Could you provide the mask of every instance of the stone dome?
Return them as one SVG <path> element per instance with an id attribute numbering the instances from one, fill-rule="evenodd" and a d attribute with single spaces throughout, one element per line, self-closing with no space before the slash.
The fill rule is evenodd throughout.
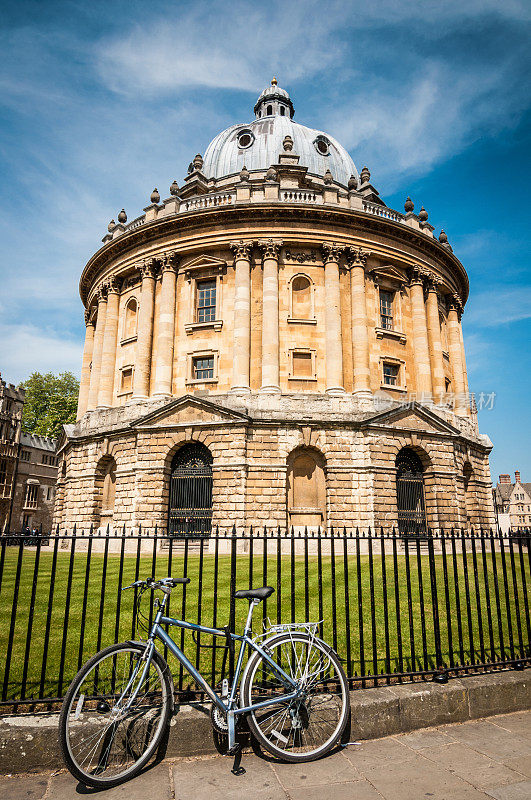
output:
<path id="1" fill-rule="evenodd" d="M 262 91 L 254 108 L 256 119 L 250 123 L 233 125 L 217 135 L 208 146 L 204 158 L 203 171 L 207 178 L 218 179 L 239 173 L 244 166 L 250 171 L 265 171 L 273 164 L 278 163 L 278 157 L 283 151 L 283 140 L 288 134 L 293 140 L 293 153 L 300 156 L 299 165 L 307 168 L 310 175 L 322 178 L 330 170 L 334 181 L 346 187 L 351 176 L 359 177 L 354 162 L 344 147 L 328 134 L 294 122 L 292 118 L 294 112 L 293 105 L 288 93 L 279 87 L 274 78 L 270 86 Z"/>

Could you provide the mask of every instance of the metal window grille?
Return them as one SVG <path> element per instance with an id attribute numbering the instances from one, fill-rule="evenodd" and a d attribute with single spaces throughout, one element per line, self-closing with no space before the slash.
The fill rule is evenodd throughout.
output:
<path id="1" fill-rule="evenodd" d="M 205 380 L 214 378 L 214 356 L 209 356 L 207 357 L 200 357 L 194 358 L 193 365 L 193 376 L 195 380 Z"/>
<path id="2" fill-rule="evenodd" d="M 216 280 L 199 283 L 197 287 L 197 322 L 207 322 L 214 321 L 216 317 Z"/>
<path id="3" fill-rule="evenodd" d="M 380 290 L 380 308 L 381 326 L 383 329 L 390 330 L 393 328 L 393 316 L 392 311 L 393 293 L 388 291 Z"/>
<path id="4" fill-rule="evenodd" d="M 383 384 L 394 386 L 398 385 L 399 371 L 399 365 L 396 365 L 388 363 L 384 363 L 383 368 Z"/>

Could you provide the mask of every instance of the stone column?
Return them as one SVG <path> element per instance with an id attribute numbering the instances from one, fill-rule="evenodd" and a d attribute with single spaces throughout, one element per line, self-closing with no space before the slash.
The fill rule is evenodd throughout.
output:
<path id="1" fill-rule="evenodd" d="M 98 407 L 109 408 L 112 404 L 116 357 L 119 309 L 120 282 L 114 278 L 108 283 L 107 298 L 107 309 L 105 327 L 103 339 L 98 400 Z"/>
<path id="2" fill-rule="evenodd" d="M 234 317 L 233 344 L 233 378 L 231 392 L 238 394 L 250 393 L 250 262 L 253 243 L 248 241 L 232 242 L 230 246 L 235 255 Z"/>
<path id="3" fill-rule="evenodd" d="M 340 300 L 339 265 L 339 259 L 343 248 L 336 244 L 323 243 L 322 248 L 325 272 L 325 286 L 326 362 L 326 393 L 332 395 L 343 395 L 345 391 L 343 385 L 342 342 Z"/>
<path id="4" fill-rule="evenodd" d="M 138 321 L 137 343 L 133 387 L 133 398 L 145 399 L 149 396 L 154 311 L 155 283 L 155 261 L 146 262 L 141 268 L 142 283 Z"/>
<path id="5" fill-rule="evenodd" d="M 98 401 L 100 374 L 103 340 L 104 335 L 107 306 L 107 299 L 106 288 L 102 286 L 97 291 L 98 308 L 92 358 L 92 368 L 91 372 L 87 410 L 91 411 L 96 408 Z"/>
<path id="6" fill-rule="evenodd" d="M 469 390 L 466 360 L 462 327 L 462 324 L 460 320 L 459 324 L 459 328 L 461 344 L 462 363 L 463 369 L 463 374 L 464 390 L 468 399 Z"/>
<path id="7" fill-rule="evenodd" d="M 428 291 L 426 305 L 426 309 L 428 329 L 429 348 L 431 364 L 431 373 L 434 401 L 440 403 L 443 401 L 445 393 L 445 380 L 442 353 L 442 345 L 437 290 L 436 283 L 430 279 L 427 287 Z"/>
<path id="8" fill-rule="evenodd" d="M 410 283 L 410 290 L 413 330 L 413 345 L 417 382 L 416 389 L 417 399 L 430 400 L 432 391 L 430 358 L 429 351 L 426 312 L 424 300 L 424 277 L 420 270 L 414 269 Z"/>
<path id="9" fill-rule="evenodd" d="M 464 372 L 462 358 L 462 348 L 460 328 L 460 314 L 462 307 L 460 299 L 456 294 L 450 303 L 448 314 L 448 325 L 449 353 L 453 377 L 453 388 L 456 399 L 455 406 L 456 413 L 464 414 L 465 394 Z"/>
<path id="10" fill-rule="evenodd" d="M 163 258 L 162 271 L 162 279 L 160 297 L 159 326 L 158 331 L 157 354 L 155 370 L 154 396 L 170 396 L 172 392 L 172 376 L 175 329 L 176 291 L 176 266 L 173 254 L 169 254 Z"/>
<path id="11" fill-rule="evenodd" d="M 81 373 L 80 388 L 78 400 L 77 419 L 81 418 L 87 410 L 90 384 L 91 370 L 91 364 L 93 353 L 95 326 L 94 321 L 89 319 L 89 311 L 85 312 L 86 330 L 85 340 L 83 353 Z"/>
<path id="12" fill-rule="evenodd" d="M 351 290 L 351 316 L 353 360 L 353 394 L 358 396 L 367 398 L 371 396 L 367 305 L 366 300 L 365 271 L 366 262 L 370 253 L 361 249 L 349 248 L 347 258 L 350 268 Z"/>
<path id="13" fill-rule="evenodd" d="M 262 378 L 261 393 L 280 393 L 279 376 L 279 278 L 278 274 L 279 266 L 278 262 L 279 252 L 283 242 L 270 239 L 258 241 L 258 245 L 263 254 L 263 282 L 262 325 Z"/>

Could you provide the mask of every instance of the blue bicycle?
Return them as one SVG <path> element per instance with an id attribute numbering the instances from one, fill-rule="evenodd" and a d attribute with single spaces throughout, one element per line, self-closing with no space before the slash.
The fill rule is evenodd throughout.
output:
<path id="1" fill-rule="evenodd" d="M 155 601 L 156 613 L 147 641 L 129 641 L 107 647 L 91 658 L 81 669 L 69 687 L 62 706 L 59 722 L 59 738 L 65 762 L 72 775 L 84 784 L 99 788 L 109 788 L 137 775 L 157 752 L 167 732 L 173 710 L 174 687 L 170 668 L 155 646 L 157 639 L 173 654 L 212 701 L 211 720 L 216 731 L 227 734 L 229 753 L 237 752 L 236 735 L 237 723 L 245 714 L 251 732 L 267 751 L 282 760 L 291 762 L 312 761 L 326 754 L 339 742 L 347 724 L 349 708 L 349 692 L 347 680 L 338 656 L 331 647 L 317 637 L 317 623 L 272 626 L 261 636 L 252 636 L 253 609 L 275 591 L 272 587 L 236 591 L 235 597 L 250 600 L 250 605 L 244 632 L 240 635 L 226 629 L 216 629 L 165 616 L 165 608 L 173 587 L 189 582 L 189 578 L 167 578 L 160 580 L 149 578 L 124 588 L 138 588 L 140 598 L 145 590 L 161 590 L 162 598 Z M 176 644 L 163 626 L 173 626 L 225 638 L 227 648 L 240 643 L 232 685 L 226 679 L 216 692 Z M 243 670 L 244 655 L 248 649 L 249 657 Z"/>

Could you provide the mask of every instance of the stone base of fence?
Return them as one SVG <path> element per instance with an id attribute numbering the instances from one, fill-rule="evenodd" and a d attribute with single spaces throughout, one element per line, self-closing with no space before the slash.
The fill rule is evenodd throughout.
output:
<path id="1" fill-rule="evenodd" d="M 371 739 L 433 726 L 524 710 L 531 708 L 531 668 L 523 671 L 506 671 L 454 679 L 443 685 L 431 682 L 422 682 L 351 691 L 352 722 L 348 740 Z M 0 773 L 19 773 L 39 769 L 54 769 L 63 767 L 57 737 L 58 713 L 5 716 L 0 717 Z M 170 735 L 165 755 L 169 758 L 210 754 L 216 751 L 209 715 L 209 706 L 194 704 L 177 706 L 171 725 Z M 242 743 L 245 747 L 250 744 L 243 734 Z"/>

